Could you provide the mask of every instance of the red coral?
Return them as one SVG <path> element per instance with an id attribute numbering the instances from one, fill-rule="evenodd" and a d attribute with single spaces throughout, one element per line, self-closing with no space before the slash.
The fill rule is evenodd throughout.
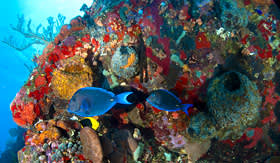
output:
<path id="1" fill-rule="evenodd" d="M 117 34 L 118 38 L 118 42 L 122 41 L 125 35 L 125 31 L 124 30 L 120 30 L 115 32 Z"/>
<path id="2" fill-rule="evenodd" d="M 247 44 L 247 40 L 249 36 L 249 34 L 247 34 L 241 39 L 241 43 L 244 45 Z"/>
<path id="3" fill-rule="evenodd" d="M 34 108 L 35 108 L 33 103 L 31 102 L 30 102 L 26 104 L 23 104 L 23 108 L 24 109 L 20 110 L 17 109 L 15 114 L 13 114 L 13 118 L 16 123 L 20 126 L 25 127 L 27 125 L 32 125 L 33 123 L 33 122 L 37 116 L 35 112 L 34 113 Z"/>
<path id="4" fill-rule="evenodd" d="M 169 42 L 169 38 L 159 38 L 158 41 L 158 43 L 162 44 L 164 46 L 164 50 L 166 55 L 166 58 L 162 59 L 162 60 L 157 57 L 154 54 L 153 56 L 152 48 L 148 47 L 146 47 L 146 53 L 147 57 L 149 57 L 150 58 L 160 66 L 163 68 L 163 73 L 164 75 L 168 75 L 170 64 L 170 55 Z"/>
<path id="5" fill-rule="evenodd" d="M 185 21 L 186 20 L 187 20 L 191 17 L 188 13 L 188 6 L 183 6 L 185 7 L 182 7 L 181 11 L 182 9 L 182 13 L 181 13 Z"/>
<path id="6" fill-rule="evenodd" d="M 49 54 L 48 61 L 49 63 L 53 63 L 53 64 L 60 60 L 65 58 L 62 52 L 60 47 L 58 46 L 56 46 L 54 50 Z"/>
<path id="7" fill-rule="evenodd" d="M 137 104 L 136 107 L 140 110 L 144 110 L 144 105 L 141 103 Z"/>
<path id="8" fill-rule="evenodd" d="M 121 119 L 123 124 L 128 124 L 128 114 L 125 112 L 120 114 L 120 119 Z"/>
<path id="9" fill-rule="evenodd" d="M 152 106 L 153 111 L 157 114 L 158 113 L 162 111 Z"/>
<path id="10" fill-rule="evenodd" d="M 258 27 L 259 31 L 261 32 L 263 37 L 264 37 L 266 41 L 268 41 L 270 37 L 274 35 L 271 31 L 272 29 L 272 22 L 268 22 L 264 20 L 261 20 L 257 27 Z"/>
<path id="11" fill-rule="evenodd" d="M 231 149 L 236 143 L 235 142 L 229 139 L 225 140 L 220 141 L 222 142 L 222 143 L 230 145 Z"/>
<path id="12" fill-rule="evenodd" d="M 70 27 L 69 29 L 70 25 L 66 24 L 68 25 L 63 25 L 60 30 L 60 32 L 55 38 L 54 43 L 57 45 L 58 44 L 66 38 L 71 32 Z"/>
<path id="13" fill-rule="evenodd" d="M 280 60 L 280 51 L 279 49 L 278 54 L 276 57 L 279 62 Z M 279 47 L 280 49 L 280 44 Z"/>
<path id="14" fill-rule="evenodd" d="M 87 34 L 83 37 L 82 38 L 81 40 L 84 42 L 89 43 L 90 41 L 90 36 L 91 35 Z"/>
<path id="15" fill-rule="evenodd" d="M 55 68 L 57 67 L 53 64 L 51 65 L 46 66 L 44 70 L 46 74 L 46 77 L 47 83 L 50 83 L 52 78 L 52 75 L 51 74 L 54 68 Z"/>
<path id="16" fill-rule="evenodd" d="M 271 122 L 273 123 L 276 122 L 276 117 L 273 110 L 270 110 L 270 114 L 267 118 L 266 116 L 263 120 L 260 121 L 264 124 Z"/>
<path id="17" fill-rule="evenodd" d="M 187 88 L 188 81 L 188 77 L 187 73 L 184 73 L 177 81 L 174 88 L 174 91 L 177 92 L 177 93 L 180 97 L 184 91 L 185 88 Z"/>
<path id="18" fill-rule="evenodd" d="M 48 86 L 44 86 L 46 87 L 41 87 L 40 89 L 40 93 L 43 94 L 48 94 L 50 89 Z"/>
<path id="19" fill-rule="evenodd" d="M 36 90 L 32 92 L 30 92 L 28 96 L 33 98 L 39 101 L 39 100 L 43 98 L 45 94 L 48 94 L 50 89 L 48 86 L 43 86 L 45 87 L 42 87 L 38 90 Z"/>
<path id="20" fill-rule="evenodd" d="M 10 108 L 12 112 L 13 114 L 14 112 L 17 108 L 16 104 L 14 103 L 13 103 Z"/>
<path id="21" fill-rule="evenodd" d="M 180 59 L 183 60 L 187 59 L 187 56 L 183 50 L 180 50 Z"/>
<path id="22" fill-rule="evenodd" d="M 105 34 L 103 40 L 104 43 L 108 43 L 110 40 L 110 35 L 109 34 Z"/>
<path id="23" fill-rule="evenodd" d="M 41 94 L 39 90 L 34 90 L 36 91 L 30 92 L 28 96 L 31 97 L 32 97 L 37 100 L 41 100 L 39 99 L 43 98 L 44 94 Z"/>
<path id="24" fill-rule="evenodd" d="M 40 108 L 39 104 L 36 104 L 34 108 L 34 111 L 38 117 L 40 114 Z"/>
<path id="25" fill-rule="evenodd" d="M 78 160 L 86 160 L 84 156 L 81 154 L 77 154 L 79 155 L 75 155 L 80 159 Z"/>
<path id="26" fill-rule="evenodd" d="M 134 24 L 136 25 L 133 25 L 128 29 L 127 34 L 131 37 L 137 37 L 141 32 L 141 28 L 139 24 Z"/>
<path id="27" fill-rule="evenodd" d="M 91 44 L 95 46 L 94 51 L 95 53 L 100 46 L 99 42 L 94 38 L 93 37 L 91 42 L 93 43 Z"/>
<path id="28" fill-rule="evenodd" d="M 239 140 L 233 141 L 229 139 L 221 141 L 222 143 L 230 145 L 232 149 L 232 147 L 236 144 L 244 141 L 248 138 L 247 137 L 245 133 L 240 137 L 242 138 L 237 139 Z"/>
<path id="29" fill-rule="evenodd" d="M 174 119 L 178 119 L 179 117 L 179 112 L 173 112 L 171 113 L 173 118 Z"/>
<path id="30" fill-rule="evenodd" d="M 70 24 L 71 26 L 71 30 L 72 32 L 77 31 L 83 30 L 85 27 L 84 23 L 85 23 L 82 18 L 83 17 L 79 16 L 71 20 Z"/>
<path id="31" fill-rule="evenodd" d="M 35 87 L 38 88 L 42 86 L 46 85 L 47 82 L 45 76 L 43 76 L 39 75 L 35 80 Z"/>
<path id="32" fill-rule="evenodd" d="M 83 46 L 82 42 L 77 40 L 75 44 L 74 48 L 83 47 Z"/>
<path id="33" fill-rule="evenodd" d="M 244 0 L 244 5 L 246 6 L 252 3 L 251 2 L 250 0 L 249 0 Z"/>
<path id="34" fill-rule="evenodd" d="M 139 21 L 139 24 L 141 24 L 145 27 L 150 27 L 151 29 L 150 33 L 148 34 L 150 35 L 154 35 L 154 34 L 156 30 L 156 25 L 147 17 L 145 17 Z"/>
<path id="35" fill-rule="evenodd" d="M 255 50 L 256 48 L 258 52 L 258 56 L 262 59 L 267 59 L 272 57 L 273 56 L 272 53 L 272 49 L 270 45 L 267 45 L 267 49 L 263 49 L 258 46 L 254 46 L 255 48 Z"/>
<path id="36" fill-rule="evenodd" d="M 243 147 L 249 149 L 255 147 L 257 145 L 258 141 L 262 139 L 263 137 L 263 132 L 262 128 L 258 128 L 258 127 L 256 128 L 248 128 L 247 131 L 253 130 L 254 131 L 254 135 L 252 137 L 248 137 L 247 135 L 247 141 L 251 140 L 251 143 Z"/>
<path id="37" fill-rule="evenodd" d="M 62 45 L 61 48 L 61 52 L 65 57 L 66 58 L 74 56 L 75 53 L 74 53 L 72 49 L 74 49 L 72 47 L 68 47 L 64 45 Z"/>
<path id="38" fill-rule="evenodd" d="M 195 44 L 196 42 L 196 48 L 198 49 L 209 48 L 211 47 L 211 43 L 210 43 L 205 35 L 205 32 L 199 32 L 197 36 L 196 37 Z"/>
<path id="39" fill-rule="evenodd" d="M 262 93 L 263 95 L 264 97 L 265 95 L 265 102 L 263 103 L 263 107 L 267 105 L 268 104 L 272 104 L 272 106 L 275 106 L 278 101 L 280 100 L 280 96 L 275 93 L 275 86 L 272 81 L 269 81 L 269 83 L 268 81 L 266 85 L 269 86 L 265 88 Z"/>

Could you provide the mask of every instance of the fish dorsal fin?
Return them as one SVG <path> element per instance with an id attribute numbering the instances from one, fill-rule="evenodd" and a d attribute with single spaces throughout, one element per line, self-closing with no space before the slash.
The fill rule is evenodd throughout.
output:
<path id="1" fill-rule="evenodd" d="M 163 91 L 170 95 L 174 98 L 180 103 L 181 103 L 181 101 L 176 95 L 169 91 L 164 89 L 160 89 L 160 91 Z"/>
<path id="2" fill-rule="evenodd" d="M 191 104 L 182 104 L 182 111 L 184 111 L 189 117 L 188 109 L 194 105 Z"/>
<path id="3" fill-rule="evenodd" d="M 125 92 L 120 94 L 119 94 L 115 96 L 116 102 L 122 104 L 128 104 L 129 105 L 133 103 L 130 103 L 127 99 L 128 96 L 134 92 Z"/>

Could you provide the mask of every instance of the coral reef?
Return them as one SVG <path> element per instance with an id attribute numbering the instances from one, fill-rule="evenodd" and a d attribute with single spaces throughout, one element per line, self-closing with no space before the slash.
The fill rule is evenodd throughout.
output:
<path id="1" fill-rule="evenodd" d="M 18 157 L 19 161 L 24 163 L 31 162 L 65 162 L 69 161 L 82 162 L 86 160 L 82 154 L 82 147 L 77 133 L 75 134 L 76 130 L 80 128 L 75 123 L 70 121 L 64 123 L 68 123 L 68 131 L 65 130 L 57 126 L 58 122 L 54 120 L 47 121 L 41 122 L 37 126 L 37 131 L 27 130 L 25 137 L 25 145 L 18 153 Z M 72 128 L 69 126 L 73 126 Z"/>
<path id="2" fill-rule="evenodd" d="M 279 155 L 280 146 L 277 137 L 279 130 L 279 79 L 280 46 L 279 41 L 280 23 L 275 4 L 266 1 L 248 0 L 192 1 L 141 0 L 119 1 L 99 0 L 93 2 L 91 6 L 83 5 L 81 9 L 85 15 L 76 17 L 61 27 L 58 35 L 45 48 L 41 55 L 34 58 L 35 66 L 26 82 L 15 97 L 10 106 L 14 121 L 20 126 L 28 129 L 25 134 L 25 146 L 19 152 L 18 158 L 20 162 L 143 162 L 207 162 L 211 161 L 238 162 L 261 162 L 274 155 Z M 90 125 L 81 127 L 81 121 L 85 118 L 72 114 L 67 111 L 69 101 L 73 94 L 80 88 L 90 86 L 99 87 L 113 91 L 116 95 L 130 90 L 134 93 L 127 99 L 133 104 L 125 106 L 120 104 L 115 106 L 103 115 L 93 117 L 99 124 L 98 128 L 90 128 Z M 158 89 L 167 89 L 180 99 L 183 104 L 193 104 L 186 115 L 182 110 L 172 112 L 153 107 L 146 100 L 150 93 Z"/>

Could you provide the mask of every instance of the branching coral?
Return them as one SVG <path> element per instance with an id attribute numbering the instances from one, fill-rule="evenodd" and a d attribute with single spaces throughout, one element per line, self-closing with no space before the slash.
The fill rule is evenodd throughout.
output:
<path id="1" fill-rule="evenodd" d="M 56 22 L 53 17 L 50 17 L 46 20 L 48 21 L 48 25 L 47 27 L 43 27 L 42 32 L 41 31 L 42 25 L 41 24 L 37 26 L 35 31 L 31 29 L 31 24 L 32 20 L 31 19 L 26 23 L 26 19 L 25 21 L 24 15 L 18 16 L 18 22 L 16 26 L 11 25 L 12 30 L 13 30 L 21 34 L 27 40 L 25 40 L 20 44 L 14 36 L 10 36 L 10 37 L 4 39 L 2 42 L 19 51 L 22 51 L 30 47 L 35 44 L 47 45 L 48 44 L 53 41 L 55 37 L 64 23 L 65 19 L 65 16 L 58 14 Z"/>

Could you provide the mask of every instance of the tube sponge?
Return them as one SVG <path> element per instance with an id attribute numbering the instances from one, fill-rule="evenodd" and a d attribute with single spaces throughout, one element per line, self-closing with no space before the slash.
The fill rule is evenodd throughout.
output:
<path id="1" fill-rule="evenodd" d="M 259 118 L 259 108 L 262 101 L 257 88 L 256 84 L 249 80 L 248 77 L 238 72 L 232 71 L 223 74 L 213 79 L 210 83 L 208 87 L 207 94 L 208 101 L 207 103 L 209 111 L 212 115 L 216 122 L 217 130 L 219 130 L 218 136 L 220 140 L 229 139 L 235 140 L 242 136 L 245 129 L 251 126 L 255 125 Z"/>

